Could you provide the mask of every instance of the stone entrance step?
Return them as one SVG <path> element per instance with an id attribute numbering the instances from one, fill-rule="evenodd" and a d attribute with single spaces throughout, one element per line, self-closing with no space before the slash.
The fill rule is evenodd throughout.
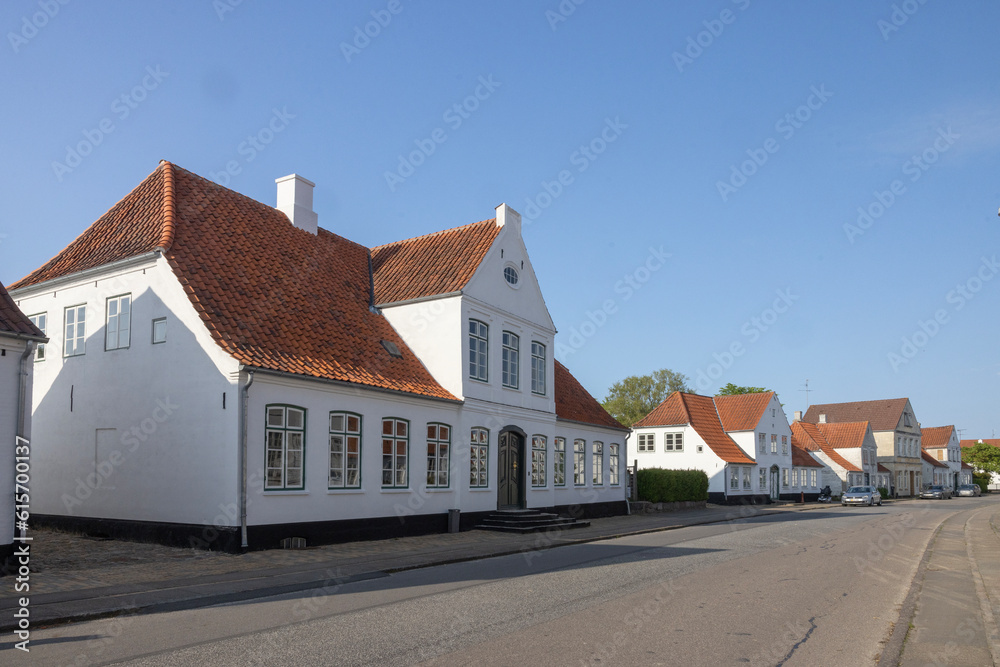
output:
<path id="1" fill-rule="evenodd" d="M 522 534 L 527 533 L 588 527 L 590 523 L 586 521 L 581 521 L 568 517 L 561 517 L 556 514 L 527 509 L 529 510 L 500 510 L 491 514 L 475 527 L 479 529 Z"/>

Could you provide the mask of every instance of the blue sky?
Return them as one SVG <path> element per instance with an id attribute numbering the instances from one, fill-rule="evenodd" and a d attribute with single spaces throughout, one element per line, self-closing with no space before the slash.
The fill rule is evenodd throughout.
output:
<path id="1" fill-rule="evenodd" d="M 294 172 L 313 180 L 320 226 L 370 246 L 492 217 L 494 207 L 504 201 L 525 215 L 525 240 L 559 334 L 558 356 L 599 400 L 615 380 L 665 367 L 685 373 L 707 395 L 727 382 L 775 389 L 789 412 L 806 408 L 805 380 L 813 403 L 909 397 L 923 426 L 955 424 L 966 437 L 989 437 L 1000 428 L 1000 180 L 1000 78 L 995 34 L 1000 6 L 991 2 L 890 1 L 792 2 L 506 2 L 502 3 L 183 1 L 160 3 L 7 0 L 0 9 L 0 73 L 4 86 L 0 214 L 0 280 L 7 285 L 48 260 L 166 159 L 272 205 L 276 178 Z"/>

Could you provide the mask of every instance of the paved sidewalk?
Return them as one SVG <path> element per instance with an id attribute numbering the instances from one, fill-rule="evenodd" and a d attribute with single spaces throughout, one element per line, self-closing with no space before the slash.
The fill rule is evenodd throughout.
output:
<path id="1" fill-rule="evenodd" d="M 164 611 L 197 607 L 313 589 L 330 588 L 353 581 L 385 576 L 395 571 L 538 550 L 617 537 L 727 521 L 741 518 L 813 510 L 840 510 L 839 506 L 813 503 L 746 507 L 709 506 L 705 509 L 593 519 L 589 527 L 551 533 L 521 535 L 475 530 L 466 532 L 339 544 L 298 550 L 268 550 L 235 555 L 112 540 L 95 540 L 59 532 L 38 530 L 32 532 L 30 594 L 31 623 L 35 627 L 124 613 Z M 13 576 L 0 579 L 6 597 L 0 598 L 0 631 L 12 630 L 18 596 L 13 595 Z"/>

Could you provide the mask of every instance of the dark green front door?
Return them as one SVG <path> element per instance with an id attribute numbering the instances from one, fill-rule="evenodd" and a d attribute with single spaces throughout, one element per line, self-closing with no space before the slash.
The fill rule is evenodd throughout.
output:
<path id="1" fill-rule="evenodd" d="M 500 434 L 498 452 L 499 457 L 498 464 L 498 509 L 515 509 L 523 507 L 524 472 L 523 459 L 524 437 L 515 432 L 505 431 Z"/>

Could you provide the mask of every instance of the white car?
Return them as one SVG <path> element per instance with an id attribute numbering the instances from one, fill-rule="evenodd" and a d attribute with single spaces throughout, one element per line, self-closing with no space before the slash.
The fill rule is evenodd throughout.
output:
<path id="1" fill-rule="evenodd" d="M 849 488 L 847 492 L 842 495 L 841 502 L 842 506 L 853 505 L 865 505 L 870 506 L 877 505 L 881 506 L 882 502 L 882 498 L 878 490 L 872 486 L 854 486 Z"/>

